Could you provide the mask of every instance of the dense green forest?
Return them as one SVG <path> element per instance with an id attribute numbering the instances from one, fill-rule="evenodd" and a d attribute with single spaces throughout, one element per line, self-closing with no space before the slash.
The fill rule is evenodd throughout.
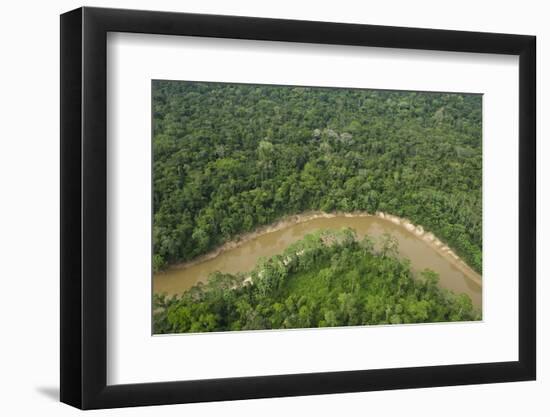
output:
<path id="1" fill-rule="evenodd" d="M 154 295 L 154 333 L 171 333 L 344 326 L 359 325 L 467 321 L 480 319 L 480 313 L 473 308 L 470 298 L 464 294 L 458 295 L 438 287 L 436 273 L 426 270 L 416 277 L 412 274 L 408 261 L 397 258 L 397 243 L 390 235 L 384 235 L 378 243 L 367 237 L 358 242 L 353 230 L 346 229 L 339 231 L 318 231 L 291 245 L 282 254 L 260 260 L 253 271 L 236 275 L 214 273 L 205 284 L 200 283 L 179 297 L 168 298 L 163 295 Z"/>
<path id="2" fill-rule="evenodd" d="M 153 267 L 157 271 L 172 263 L 192 259 L 239 235 L 287 215 L 312 210 L 386 212 L 406 218 L 432 232 L 451 247 L 470 265 L 480 273 L 482 266 L 482 204 L 481 95 L 247 85 L 169 81 L 152 81 L 153 137 Z M 296 327 L 307 310 L 311 325 L 328 326 L 336 323 L 353 323 L 425 321 L 471 318 L 471 309 L 462 306 L 467 302 L 437 290 L 430 280 L 416 284 L 411 280 L 408 266 L 393 258 L 364 253 L 358 243 L 321 248 L 318 263 L 287 272 L 288 284 L 274 292 L 262 290 L 263 279 L 232 292 L 224 290 L 236 277 L 218 276 L 203 288 L 196 288 L 178 301 L 169 302 L 155 326 L 160 331 L 236 328 L 258 328 L 259 322 L 270 327 Z M 308 297 L 305 285 L 316 285 L 312 277 L 317 274 L 332 286 L 326 292 L 326 307 Z M 348 278 L 339 283 L 333 280 L 336 266 Z M 352 258 L 359 269 L 354 272 L 344 263 Z M 376 271 L 389 280 L 386 286 L 375 274 L 360 272 Z M 389 311 L 383 297 L 392 297 L 395 302 Z"/>

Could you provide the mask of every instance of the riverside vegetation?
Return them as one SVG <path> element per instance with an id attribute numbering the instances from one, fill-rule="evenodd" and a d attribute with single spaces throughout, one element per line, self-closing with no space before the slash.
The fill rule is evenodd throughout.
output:
<path id="1" fill-rule="evenodd" d="M 319 231 L 290 246 L 281 254 L 260 261 L 254 270 L 247 274 L 212 274 L 206 284 L 199 283 L 180 297 L 167 298 L 162 295 L 155 295 L 155 306 L 158 311 L 154 315 L 155 333 L 170 333 L 323 327 L 378 324 L 390 324 L 479 320 L 481 315 L 473 308 L 470 298 L 464 294 L 456 295 L 437 286 L 437 275 L 429 270 L 423 271 L 419 277 L 414 278 L 407 260 L 399 260 L 396 256 L 396 243 L 389 234 L 383 237 L 375 249 L 375 243 L 368 236 L 358 242 L 352 229 L 338 231 Z"/>
<path id="2" fill-rule="evenodd" d="M 481 174 L 481 95 L 225 84 L 170 81 L 153 81 L 153 269 L 159 271 L 172 264 L 192 260 L 245 233 L 289 215 L 310 211 L 371 212 L 384 211 L 407 219 L 434 233 L 480 274 L 482 269 Z M 285 276 L 266 288 L 260 270 L 280 263 L 277 256 L 264 261 L 246 276 L 256 277 L 242 286 L 243 275 L 214 274 L 205 285 L 198 285 L 179 297 L 168 298 L 155 294 L 155 333 L 197 331 L 466 320 L 479 317 L 466 296 L 452 294 L 436 287 L 437 275 L 426 271 L 415 278 L 407 263 L 388 252 L 380 253 L 349 237 L 327 246 L 319 235 L 301 241 L 320 244 L 313 259 L 305 255 L 283 268 Z"/>

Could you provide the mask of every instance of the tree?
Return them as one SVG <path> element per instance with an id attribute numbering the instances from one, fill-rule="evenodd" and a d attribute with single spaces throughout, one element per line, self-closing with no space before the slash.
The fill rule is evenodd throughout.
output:
<path id="1" fill-rule="evenodd" d="M 270 174 L 273 168 L 274 164 L 273 162 L 274 158 L 274 147 L 272 143 L 266 140 L 260 140 L 258 147 L 258 163 L 262 180 Z"/>
<path id="2" fill-rule="evenodd" d="M 396 238 L 392 235 L 388 233 L 384 233 L 380 243 L 381 247 L 380 251 L 383 257 L 387 256 L 392 257 L 396 256 L 398 253 L 398 242 Z"/>

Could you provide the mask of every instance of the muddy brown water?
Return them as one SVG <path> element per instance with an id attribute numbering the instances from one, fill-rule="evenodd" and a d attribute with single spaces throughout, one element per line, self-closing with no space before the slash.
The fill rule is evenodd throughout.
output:
<path id="1" fill-rule="evenodd" d="M 455 292 L 469 295 L 474 305 L 481 308 L 481 277 L 463 263 L 440 251 L 435 247 L 401 225 L 395 224 L 388 220 L 374 216 L 351 217 L 347 216 L 336 216 L 329 218 L 316 218 L 299 223 L 289 225 L 281 229 L 258 235 L 233 248 L 224 251 L 214 257 L 182 267 L 173 267 L 163 272 L 155 274 L 153 278 L 153 293 L 181 294 L 200 281 L 206 281 L 209 274 L 216 271 L 228 273 L 244 272 L 252 270 L 260 257 L 268 257 L 281 253 L 291 244 L 301 239 L 308 234 L 321 229 L 338 230 L 345 227 L 353 228 L 360 239 L 366 234 L 376 238 L 387 232 L 395 237 L 399 244 L 399 256 L 410 259 L 412 270 L 417 273 L 428 268 L 438 273 L 440 278 L 439 285 Z"/>

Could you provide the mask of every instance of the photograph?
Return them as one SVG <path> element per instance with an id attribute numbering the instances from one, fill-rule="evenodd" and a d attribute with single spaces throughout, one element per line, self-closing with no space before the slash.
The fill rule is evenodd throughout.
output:
<path id="1" fill-rule="evenodd" d="M 457 322 L 482 321 L 482 172 L 482 93 L 407 91 L 353 88 L 156 80 L 151 80 L 152 166 L 152 334 L 167 334 Z"/>

